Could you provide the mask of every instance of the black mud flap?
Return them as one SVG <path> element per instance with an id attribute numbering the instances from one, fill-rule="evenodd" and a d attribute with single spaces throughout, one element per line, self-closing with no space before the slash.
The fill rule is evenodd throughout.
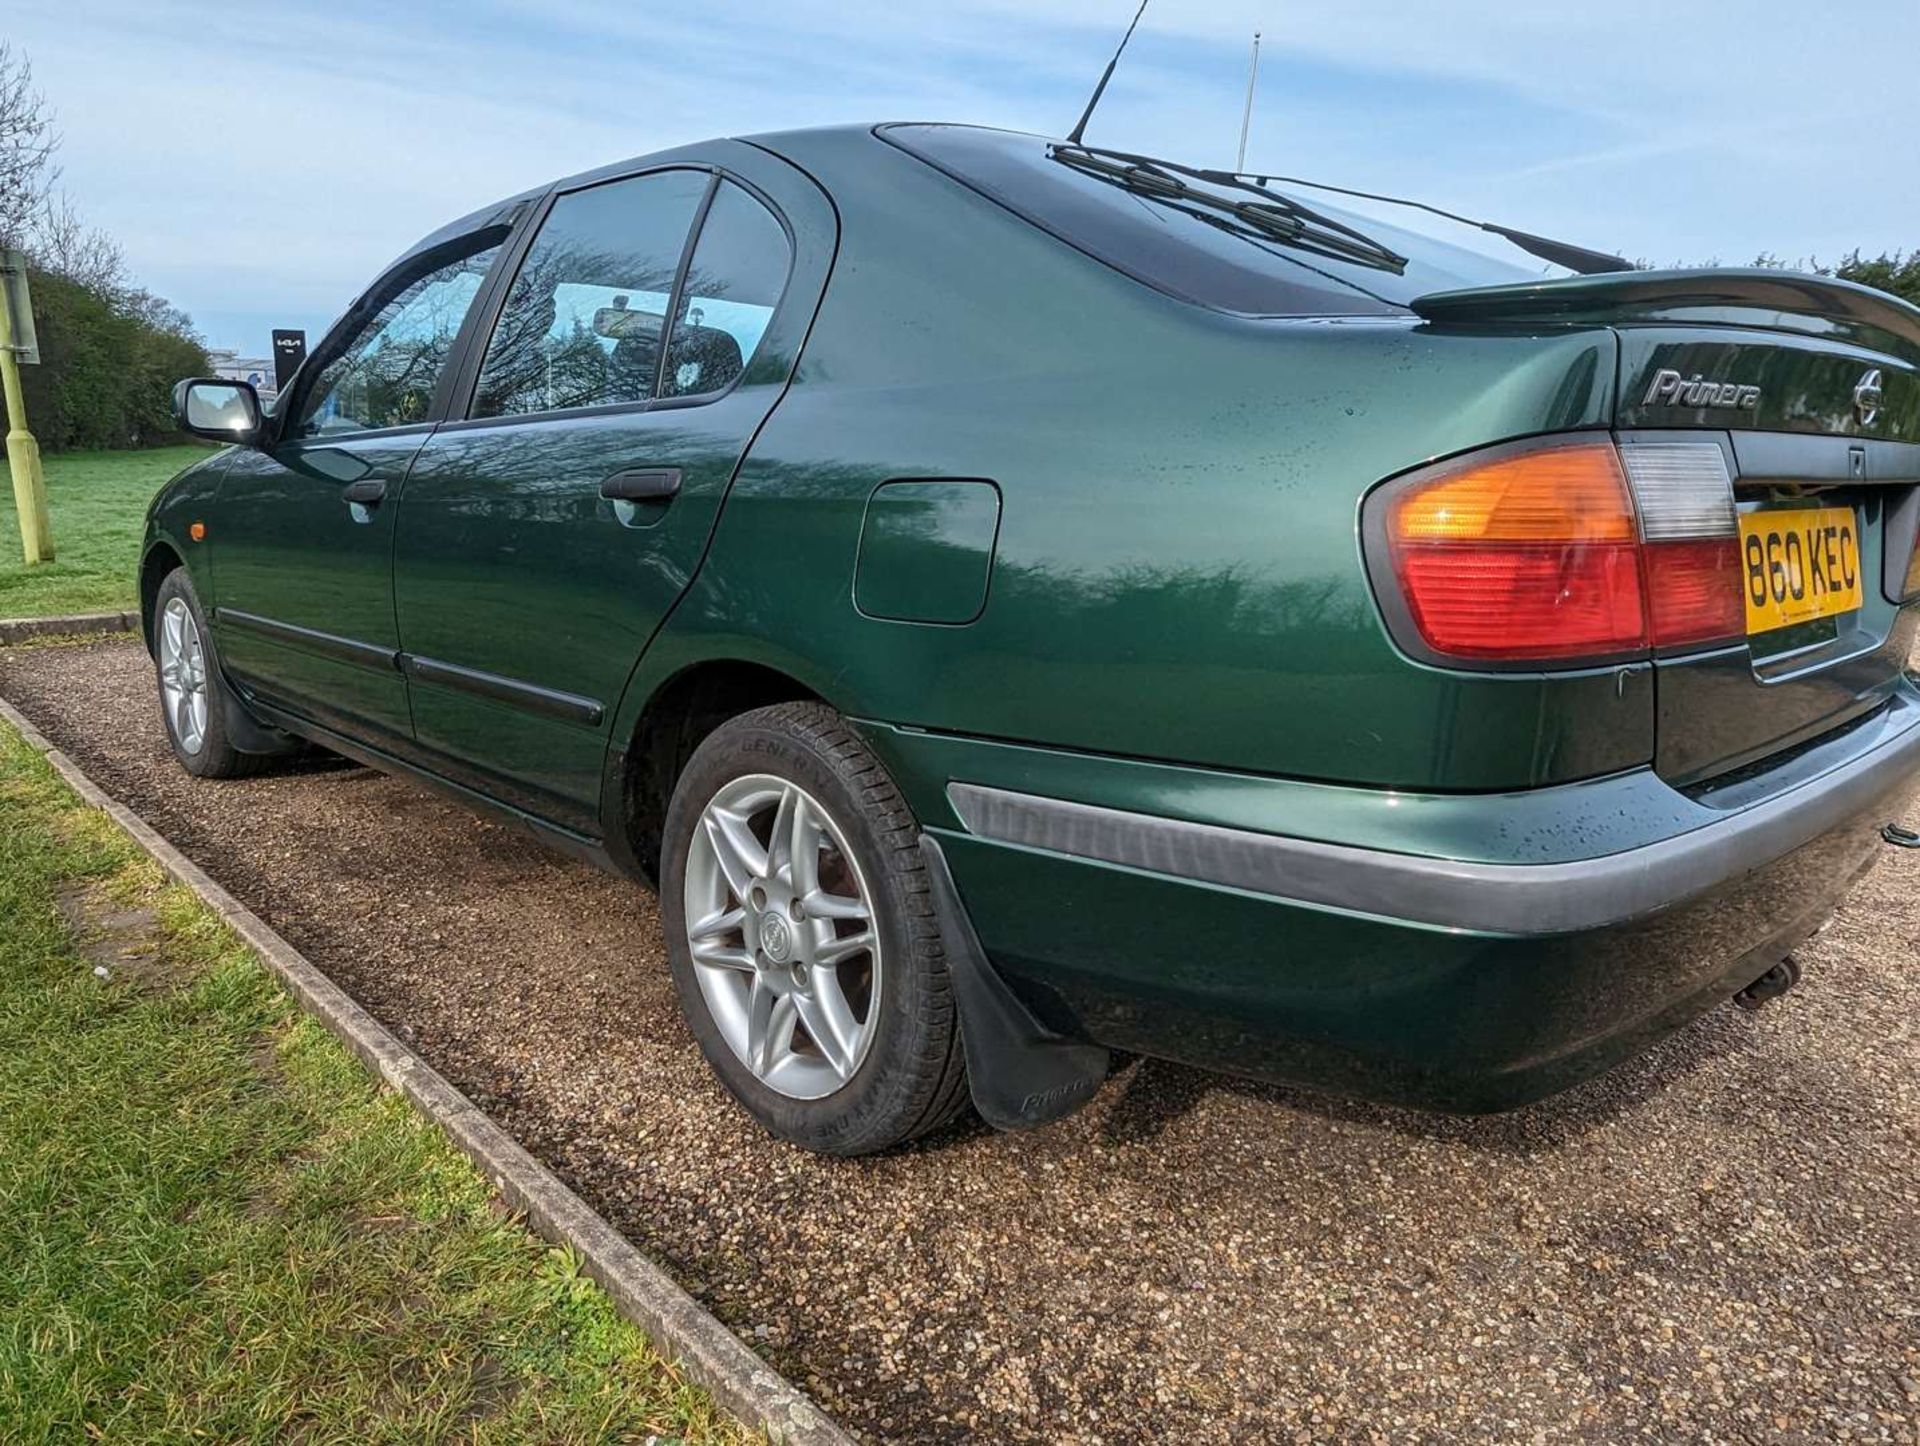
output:
<path id="1" fill-rule="evenodd" d="M 921 840 L 959 1012 L 972 1101 L 983 1118 L 997 1129 L 1012 1131 L 1031 1129 L 1068 1115 L 1087 1102 L 1105 1082 L 1111 1060 L 1107 1048 L 1065 1039 L 1042 1026 L 992 967 L 967 914 L 938 841 L 924 832 Z"/>
<path id="2" fill-rule="evenodd" d="M 232 748 L 244 754 L 283 757 L 302 752 L 306 746 L 303 740 L 263 724 L 256 719 L 240 700 L 237 689 L 223 677 L 220 692 L 227 736 Z"/>

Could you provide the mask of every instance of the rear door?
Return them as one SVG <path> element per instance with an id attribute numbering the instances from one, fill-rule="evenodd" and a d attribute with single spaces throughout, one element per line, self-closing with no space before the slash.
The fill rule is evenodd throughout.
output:
<path id="1" fill-rule="evenodd" d="M 640 655 L 699 565 L 731 479 L 755 434 L 783 392 L 822 290 L 832 253 L 832 214 L 819 190 L 791 166 L 740 142 L 679 151 L 639 173 L 603 175 L 558 194 L 526 244 L 462 386 L 468 403 L 428 443 L 413 468 L 395 542 L 395 603 L 417 737 L 445 772 L 560 825 L 594 835 L 611 718 Z"/>
<path id="2" fill-rule="evenodd" d="M 250 692 L 298 715 L 379 745 L 400 746 L 412 733 L 405 679 L 399 671 L 391 567 L 397 507 L 410 467 L 428 436 L 466 323 L 509 232 L 504 224 L 435 246 L 383 276 L 315 354 L 283 404 L 288 410 L 277 440 L 262 450 L 237 450 L 221 484 L 217 514 L 210 519 L 217 600 L 215 627 L 226 670 Z"/>
<path id="3" fill-rule="evenodd" d="M 1748 634 L 1739 646 L 1657 663 L 1657 769 L 1676 784 L 1694 783 L 1752 764 L 1869 714 L 1888 700 L 1909 663 L 1920 626 L 1920 608 L 1903 607 L 1920 505 L 1920 376 L 1905 356 L 1816 336 L 1782 332 L 1623 326 L 1622 438 L 1711 440 L 1721 448 L 1735 483 Z"/>

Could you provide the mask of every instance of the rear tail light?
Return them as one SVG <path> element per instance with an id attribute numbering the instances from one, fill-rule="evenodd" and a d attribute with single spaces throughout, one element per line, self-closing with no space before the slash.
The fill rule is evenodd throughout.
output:
<path id="1" fill-rule="evenodd" d="M 1716 444 L 1615 445 L 1608 437 L 1587 437 L 1504 448 L 1417 474 L 1386 489 L 1369 504 L 1369 543 L 1389 566 L 1405 620 L 1424 652 L 1446 659 L 1511 666 L 1596 663 L 1737 638 L 1745 629 L 1742 579 L 1731 478 Z"/>
<path id="2" fill-rule="evenodd" d="M 1634 510 L 1617 454 L 1610 442 L 1587 442 L 1520 451 L 1475 462 L 1396 491 L 1389 502 L 1387 529 L 1393 567 L 1414 625 L 1431 651 L 1451 657 L 1495 661 L 1547 660 L 1633 651 L 1647 646 Z"/>

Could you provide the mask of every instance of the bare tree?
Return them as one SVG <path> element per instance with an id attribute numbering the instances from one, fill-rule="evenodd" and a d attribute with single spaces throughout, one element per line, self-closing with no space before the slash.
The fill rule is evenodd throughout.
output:
<path id="1" fill-rule="evenodd" d="M 0 41 L 0 245 L 22 246 L 59 172 L 52 159 L 59 142 L 53 116 L 42 93 L 33 86 L 31 62 L 11 46 Z"/>
<path id="2" fill-rule="evenodd" d="M 158 332 L 168 333 L 197 342 L 202 339 L 188 314 L 165 299 L 138 287 L 123 286 L 115 293 L 114 304 L 120 313 L 131 317 Z"/>
<path id="3" fill-rule="evenodd" d="M 123 250 L 105 233 L 84 223 L 66 195 L 57 191 L 47 196 L 28 228 L 25 247 L 39 266 L 69 279 L 116 302 L 129 291 Z"/>

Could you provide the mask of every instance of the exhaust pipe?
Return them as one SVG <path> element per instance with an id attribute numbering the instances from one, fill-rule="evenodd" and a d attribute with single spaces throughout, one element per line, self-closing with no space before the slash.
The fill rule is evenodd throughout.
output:
<path id="1" fill-rule="evenodd" d="M 1796 958 L 1789 955 L 1774 965 L 1765 973 L 1734 996 L 1735 1003 L 1748 1010 L 1755 1010 L 1787 993 L 1798 985 L 1802 976 L 1802 969 Z M 1920 833 L 1890 822 L 1882 829 L 1882 837 L 1888 845 L 1905 849 L 1920 849 Z M 1825 932 L 1832 922 L 1829 918 L 1813 932 L 1817 935 Z"/>
<path id="2" fill-rule="evenodd" d="M 1748 1010 L 1757 1010 L 1770 1001 L 1787 993 L 1799 983 L 1802 975 L 1801 965 L 1790 955 L 1774 965 L 1763 975 L 1734 996 L 1735 1003 Z"/>

